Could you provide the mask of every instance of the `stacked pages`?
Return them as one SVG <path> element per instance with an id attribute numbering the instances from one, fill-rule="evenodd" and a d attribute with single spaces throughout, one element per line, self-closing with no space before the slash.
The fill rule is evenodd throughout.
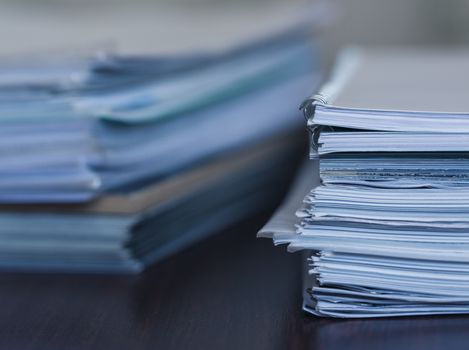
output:
<path id="1" fill-rule="evenodd" d="M 91 58 L 73 57 L 37 57 L 33 60 L 0 61 L 0 221 L 0 268 L 34 270 L 97 271 L 139 271 L 149 264 L 216 230 L 258 210 L 263 210 L 280 195 L 278 187 L 292 172 L 292 157 L 304 143 L 298 133 L 301 123 L 295 112 L 297 96 L 319 78 L 308 27 L 300 25 L 276 36 L 252 42 L 228 51 L 175 56 L 124 56 L 99 54 Z"/>
<path id="2" fill-rule="evenodd" d="M 228 149 L 292 128 L 291 111 L 295 94 L 308 86 L 309 74 L 313 68 L 309 34 L 303 29 L 296 29 L 277 37 L 246 45 L 227 52 L 177 57 L 128 57 L 99 55 L 91 59 L 64 58 L 60 59 L 40 58 L 30 62 L 5 62 L 0 77 L 0 153 L 2 160 L 0 167 L 0 202 L 80 202 L 92 199 L 101 193 L 156 177 L 161 177 L 192 164 L 203 158 L 220 154 Z M 287 99 L 284 105 L 276 104 L 280 99 Z"/>
<path id="3" fill-rule="evenodd" d="M 469 68 L 469 51 L 395 50 L 378 50 L 363 53 L 350 51 L 343 58 L 329 83 L 303 105 L 311 133 L 311 157 L 318 163 L 318 167 L 305 169 L 290 200 L 276 217 L 261 231 L 260 236 L 272 236 L 277 244 L 288 243 L 291 251 L 303 250 L 312 251 L 308 260 L 308 274 L 304 309 L 317 315 L 337 317 L 380 317 L 413 315 L 469 313 L 469 169 L 467 164 L 469 147 L 469 104 L 466 97 L 469 87 L 466 76 Z M 297 227 L 293 215 L 285 216 L 304 194 L 303 205 L 297 212 Z"/>

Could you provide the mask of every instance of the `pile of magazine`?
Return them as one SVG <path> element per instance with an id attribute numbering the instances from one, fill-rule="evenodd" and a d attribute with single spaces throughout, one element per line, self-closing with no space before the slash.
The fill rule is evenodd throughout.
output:
<path id="1" fill-rule="evenodd" d="M 225 51 L 172 56 L 123 56 L 99 53 L 91 57 L 39 57 L 0 61 L 0 268 L 26 270 L 101 271 L 135 272 L 200 238 L 259 210 L 264 210 L 281 194 L 275 189 L 293 172 L 292 157 L 302 146 L 300 119 L 295 112 L 298 95 L 312 87 L 317 79 L 317 65 L 309 28 L 299 25 L 280 34 Z"/>
<path id="2" fill-rule="evenodd" d="M 375 317 L 469 313 L 469 104 L 466 97 L 469 87 L 465 74 L 469 68 L 469 52 L 464 50 L 382 50 L 362 52 L 350 51 L 344 55 L 329 83 L 303 105 L 311 132 L 311 157 L 315 160 L 303 170 L 289 199 L 267 226 L 260 232 L 261 236 L 273 237 L 276 244 L 288 243 L 290 251 L 304 250 L 308 255 L 304 295 L 304 309 L 320 316 L 345 317 Z M 295 218 L 293 212 L 303 203 Z"/>

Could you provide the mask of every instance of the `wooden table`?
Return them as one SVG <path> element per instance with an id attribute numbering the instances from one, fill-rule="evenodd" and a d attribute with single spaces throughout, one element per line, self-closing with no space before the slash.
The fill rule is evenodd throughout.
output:
<path id="1" fill-rule="evenodd" d="M 140 276 L 52 275 L 0 274 L 0 348 L 9 350 L 28 349 L 133 349 L 349 349 L 414 349 L 467 349 L 469 345 L 469 317 L 437 317 L 370 320 L 329 320 L 310 317 L 300 310 L 301 298 L 300 254 L 286 254 L 284 247 L 274 248 L 269 240 L 255 238 L 255 233 L 268 217 L 266 213 L 211 238 L 152 268 Z"/>

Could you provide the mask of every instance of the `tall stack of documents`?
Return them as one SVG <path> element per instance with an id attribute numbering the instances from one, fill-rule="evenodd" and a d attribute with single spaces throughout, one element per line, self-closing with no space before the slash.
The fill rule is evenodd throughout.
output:
<path id="1" fill-rule="evenodd" d="M 0 62 L 0 268 L 38 270 L 138 272 L 151 263 L 222 227 L 264 208 L 279 196 L 278 186 L 291 172 L 291 158 L 303 146 L 297 131 L 301 123 L 295 112 L 297 96 L 311 86 L 311 80 L 317 80 L 317 68 L 309 30 L 302 25 L 281 34 L 226 51 L 173 56 L 126 56 L 98 54 L 90 58 L 68 56 L 51 58 L 39 56 L 29 59 Z"/>
<path id="2" fill-rule="evenodd" d="M 321 91 L 303 104 L 311 134 L 311 164 L 304 169 L 288 201 L 259 235 L 273 237 L 276 244 L 288 243 L 290 251 L 305 250 L 308 254 L 304 309 L 317 315 L 336 317 L 375 317 L 469 313 L 469 110 L 468 93 L 469 52 L 464 50 L 383 50 L 351 51 L 344 55 L 331 79 Z M 297 222 L 292 213 L 305 194 L 303 205 L 297 212 Z"/>

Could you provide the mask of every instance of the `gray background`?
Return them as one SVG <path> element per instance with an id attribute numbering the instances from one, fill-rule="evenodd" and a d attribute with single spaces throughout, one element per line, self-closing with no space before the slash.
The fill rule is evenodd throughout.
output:
<path id="1" fill-rule="evenodd" d="M 81 1 L 63 0 L 0 0 L 0 56 L 77 49 L 92 50 L 97 47 L 111 47 L 123 52 L 164 52 L 185 51 L 202 48 L 222 47 L 255 33 L 264 33 L 276 26 L 281 26 L 301 14 L 308 15 L 314 12 L 310 7 L 319 1 L 291 0 L 286 1 L 250 0 L 162 0 L 158 1 L 140 0 L 85 0 Z M 320 3 L 333 10 L 335 23 L 323 31 L 322 37 L 329 55 L 344 44 L 401 45 L 465 45 L 469 43 L 469 25 L 467 20 L 469 12 L 469 0 L 327 0 Z"/>

